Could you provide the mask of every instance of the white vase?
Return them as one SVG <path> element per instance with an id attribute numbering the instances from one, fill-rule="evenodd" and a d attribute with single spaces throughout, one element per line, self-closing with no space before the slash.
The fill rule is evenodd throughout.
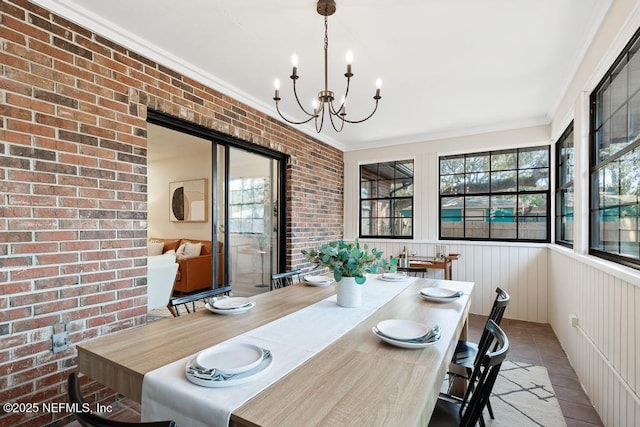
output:
<path id="1" fill-rule="evenodd" d="M 337 305 L 344 307 L 360 307 L 362 303 L 361 293 L 362 295 L 362 285 L 356 283 L 354 277 L 343 277 L 337 284 Z"/>

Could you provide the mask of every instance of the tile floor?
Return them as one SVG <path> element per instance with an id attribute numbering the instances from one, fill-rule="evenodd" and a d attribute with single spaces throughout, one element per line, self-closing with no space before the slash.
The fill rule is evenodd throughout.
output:
<path id="1" fill-rule="evenodd" d="M 501 325 L 510 339 L 511 349 L 507 358 L 510 360 L 527 362 L 547 368 L 550 378 L 568 427 L 590 427 L 603 425 L 598 415 L 580 386 L 578 379 L 555 335 L 549 325 L 507 319 L 504 318 Z M 114 406 L 114 412 L 112 418 L 127 421 L 140 421 L 140 405 L 128 399 L 123 399 Z M 478 342 L 487 317 L 470 315 L 469 339 Z M 59 426 L 72 427 L 82 427 L 76 420 Z"/>

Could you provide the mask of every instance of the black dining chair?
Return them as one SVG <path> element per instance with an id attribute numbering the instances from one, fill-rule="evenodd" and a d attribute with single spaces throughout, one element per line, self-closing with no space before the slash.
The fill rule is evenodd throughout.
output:
<path id="1" fill-rule="evenodd" d="M 277 289 L 292 285 L 295 283 L 300 281 L 300 275 L 302 271 L 301 269 L 297 269 L 289 271 L 272 275 L 271 280 L 271 289 Z"/>
<path id="2" fill-rule="evenodd" d="M 85 427 L 175 427 L 178 425 L 173 421 L 137 422 L 128 422 L 109 419 L 85 410 L 86 403 L 82 396 L 80 386 L 76 373 L 71 373 L 68 378 L 67 383 L 67 391 L 69 402 L 74 411 L 74 415 L 80 424 Z"/>
<path id="3" fill-rule="evenodd" d="M 231 289 L 230 287 L 211 289 L 204 291 L 179 297 L 171 298 L 167 306 L 167 307 L 174 317 L 178 317 L 181 315 L 180 310 L 181 306 L 187 313 L 195 312 L 198 306 L 202 306 L 213 298 L 223 295 L 228 295 Z"/>
<path id="4" fill-rule="evenodd" d="M 487 349 L 486 344 L 490 337 L 486 326 L 478 344 L 463 340 L 458 341 L 457 345 L 450 364 L 464 368 L 466 375 L 460 375 L 459 373 L 449 372 L 449 391 L 450 393 L 456 379 L 462 379 L 468 381 L 477 362 L 482 353 L 479 348 Z M 491 311 L 487 320 L 487 324 L 491 321 L 499 326 L 501 322 L 505 311 L 509 303 L 510 299 L 510 295 L 499 287 L 496 287 L 496 296 Z M 488 401 L 487 406 L 491 419 L 494 419 L 493 409 Z"/>
<path id="5" fill-rule="evenodd" d="M 484 343 L 485 347 L 480 347 L 478 361 L 469 379 L 469 385 L 465 394 L 462 399 L 446 394 L 440 394 L 430 420 L 429 427 L 450 427 L 457 426 L 470 427 L 479 424 L 485 426 L 482 414 L 484 407 L 488 405 L 489 398 L 502 364 L 506 357 L 509 347 L 509 340 L 503 330 L 493 321 L 489 320 L 485 326 L 487 337 Z"/>

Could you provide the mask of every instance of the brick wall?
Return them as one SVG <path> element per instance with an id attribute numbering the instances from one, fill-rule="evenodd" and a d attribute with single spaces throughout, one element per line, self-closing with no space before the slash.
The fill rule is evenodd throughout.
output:
<path id="1" fill-rule="evenodd" d="M 24 0 L 2 0 L 0 8 L 0 402 L 66 402 L 65 377 L 76 368 L 75 343 L 145 323 L 146 305 L 146 218 L 147 214 L 146 113 L 149 108 L 291 155 L 287 170 L 287 262 L 291 267 L 301 263 L 300 249 L 342 236 L 343 153 L 218 92 L 109 41 Z M 67 414 L 0 412 L 0 425 L 48 425 Z M 66 324 L 72 345 L 69 350 L 54 355 L 51 350 L 51 336 L 57 324 Z M 95 383 L 84 388 L 91 400 L 114 401 L 114 393 Z"/>

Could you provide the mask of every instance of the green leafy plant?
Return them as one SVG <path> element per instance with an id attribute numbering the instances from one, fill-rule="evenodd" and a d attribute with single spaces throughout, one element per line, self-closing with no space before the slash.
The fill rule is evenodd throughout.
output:
<path id="1" fill-rule="evenodd" d="M 357 284 L 364 284 L 366 280 L 365 273 L 376 273 L 379 268 L 383 270 L 387 268 L 388 261 L 382 255 L 384 253 L 373 248 L 370 253 L 366 243 L 361 245 L 357 238 L 354 242 L 346 242 L 342 240 L 329 242 L 321 245 L 320 248 L 301 251 L 305 258 L 310 261 L 324 267 L 328 267 L 334 274 L 335 281 L 339 281 L 344 277 L 354 277 Z"/>

